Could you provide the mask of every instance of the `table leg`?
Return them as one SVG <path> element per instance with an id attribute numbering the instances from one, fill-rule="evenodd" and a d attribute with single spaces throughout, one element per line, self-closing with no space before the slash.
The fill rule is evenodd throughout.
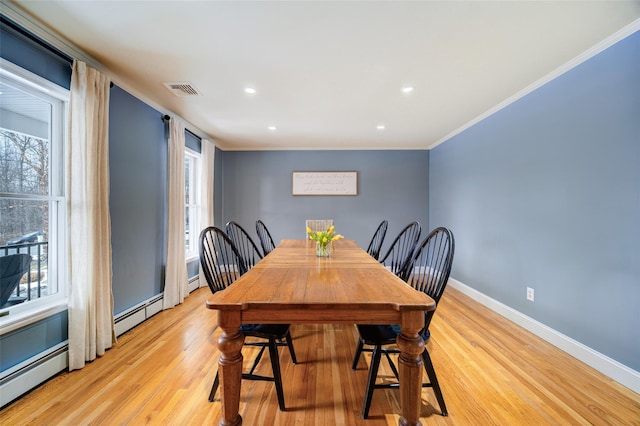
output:
<path id="1" fill-rule="evenodd" d="M 227 328 L 222 328 L 222 333 L 218 340 L 218 347 L 221 353 L 219 360 L 219 374 L 221 383 L 221 393 L 223 416 L 218 424 L 221 426 L 236 426 L 242 424 L 242 418 L 239 414 L 239 405 L 242 373 L 243 357 L 241 351 L 244 341 L 244 336 L 237 327 L 231 327 Z"/>
<path id="2" fill-rule="evenodd" d="M 399 368 L 402 416 L 399 421 L 399 426 L 416 426 L 421 424 L 419 420 L 421 408 L 422 373 L 423 365 L 421 355 L 424 349 L 425 343 L 419 334 L 420 328 L 405 327 L 397 339 L 397 344 L 401 352 L 399 358 Z"/>

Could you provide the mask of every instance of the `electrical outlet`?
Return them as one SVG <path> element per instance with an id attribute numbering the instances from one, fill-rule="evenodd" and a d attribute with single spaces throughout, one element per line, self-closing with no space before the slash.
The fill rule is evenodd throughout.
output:
<path id="1" fill-rule="evenodd" d="M 534 302 L 534 289 L 530 287 L 527 287 L 526 290 L 526 297 L 528 301 Z"/>

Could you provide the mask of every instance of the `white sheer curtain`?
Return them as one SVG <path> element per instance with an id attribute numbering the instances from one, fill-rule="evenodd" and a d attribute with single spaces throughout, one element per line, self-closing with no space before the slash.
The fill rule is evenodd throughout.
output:
<path id="1" fill-rule="evenodd" d="M 206 139 L 202 139 L 201 144 L 201 195 L 201 229 L 214 224 L 214 172 L 215 146 L 212 142 Z M 208 285 L 200 267 L 199 272 L 199 286 L 204 287 Z"/>
<path id="2" fill-rule="evenodd" d="M 168 178 L 168 197 L 167 258 L 165 272 L 165 280 L 163 302 L 163 309 L 169 309 L 181 303 L 188 294 L 188 280 L 185 253 L 185 171 L 184 166 L 185 136 L 185 126 L 183 122 L 172 117 L 169 124 L 170 132 L 168 144 L 168 161 L 169 165 Z"/>
<path id="3" fill-rule="evenodd" d="M 109 210 L 109 181 L 108 126 L 110 81 L 108 77 L 78 61 L 74 61 L 70 94 L 70 135 L 67 148 L 68 243 L 69 306 L 69 370 L 79 369 L 105 352 L 115 341 L 112 287 L 111 228 Z"/>

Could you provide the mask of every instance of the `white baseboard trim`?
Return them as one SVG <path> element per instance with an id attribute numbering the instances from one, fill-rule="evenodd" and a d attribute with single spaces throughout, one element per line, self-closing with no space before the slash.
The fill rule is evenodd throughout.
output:
<path id="1" fill-rule="evenodd" d="M 68 368 L 68 342 L 65 341 L 3 372 L 3 376 L 0 380 L 0 407 L 2 407 L 24 394 L 60 372 Z"/>
<path id="2" fill-rule="evenodd" d="M 640 393 L 640 372 L 634 370 L 549 327 L 494 299 L 450 277 L 448 285 L 458 290 L 507 319 L 515 323 L 588 365 L 636 393 Z"/>

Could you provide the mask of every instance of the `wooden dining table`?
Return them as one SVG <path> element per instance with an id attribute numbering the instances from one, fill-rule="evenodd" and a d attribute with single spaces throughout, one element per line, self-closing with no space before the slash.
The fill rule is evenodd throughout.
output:
<path id="1" fill-rule="evenodd" d="M 399 324 L 402 331 L 398 337 L 401 410 L 400 425 L 419 425 L 420 406 L 421 402 L 422 364 L 421 354 L 425 343 L 418 333 L 424 327 L 424 312 L 434 310 L 437 304 L 428 295 L 417 291 L 398 278 L 351 240 L 334 241 L 330 257 L 316 257 L 315 242 L 302 240 L 284 240 L 268 255 L 229 287 L 210 296 L 206 302 L 206 307 L 218 311 L 218 322 L 222 332 L 218 340 L 220 353 L 219 365 L 222 393 L 222 416 L 219 425 L 238 425 L 242 423 L 239 407 L 243 358 L 241 351 L 245 337 L 240 331 L 241 324 L 261 323 L 266 324 Z"/>

